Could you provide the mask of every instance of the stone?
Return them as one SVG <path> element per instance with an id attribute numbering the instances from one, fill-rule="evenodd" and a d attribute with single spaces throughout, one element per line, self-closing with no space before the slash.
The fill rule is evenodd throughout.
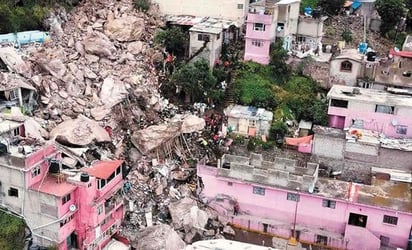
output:
<path id="1" fill-rule="evenodd" d="M 109 14 L 107 20 L 105 27 L 105 33 L 112 39 L 117 40 L 121 42 L 126 42 L 135 41 L 141 39 L 142 35 L 143 35 L 145 30 L 144 19 L 133 16 L 123 16 L 115 19 L 113 14 Z"/>
<path id="2" fill-rule="evenodd" d="M 98 77 L 94 72 L 89 69 L 90 68 L 85 67 L 84 70 L 84 75 L 85 77 L 90 79 L 93 80 L 97 78 Z"/>
<path id="3" fill-rule="evenodd" d="M 230 225 L 226 225 L 223 229 L 223 232 L 226 234 L 230 235 L 235 236 L 236 234 L 234 230 Z"/>
<path id="4" fill-rule="evenodd" d="M 98 32 L 94 32 L 84 39 L 83 44 L 86 52 L 100 57 L 111 57 L 116 51 L 116 49 L 107 37 L 102 33 Z"/>
<path id="5" fill-rule="evenodd" d="M 132 42 L 128 44 L 127 48 L 128 52 L 132 53 L 133 55 L 137 55 L 141 53 L 142 53 L 144 46 L 144 42 L 140 41 L 135 41 L 137 42 Z"/>
<path id="6" fill-rule="evenodd" d="M 88 54 L 85 55 L 86 60 L 90 63 L 98 62 L 99 61 L 99 57 L 94 55 Z"/>
<path id="7" fill-rule="evenodd" d="M 82 56 L 86 55 L 85 54 L 85 50 L 83 45 L 80 41 L 76 41 L 75 44 L 75 48 L 78 53 Z"/>

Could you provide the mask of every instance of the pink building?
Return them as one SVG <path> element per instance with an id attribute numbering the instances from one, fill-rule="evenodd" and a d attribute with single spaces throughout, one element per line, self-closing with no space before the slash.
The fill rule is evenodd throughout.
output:
<path id="1" fill-rule="evenodd" d="M 113 160 L 96 161 L 90 166 L 78 167 L 81 163 L 61 152 L 62 146 L 57 146 L 53 143 L 43 143 L 39 144 L 30 138 L 26 138 L 23 124 L 3 120 L 0 124 L 1 131 L 0 140 L 0 162 L 1 180 L 0 191 L 4 195 L 0 197 L 1 205 L 23 217 L 32 233 L 34 243 L 43 246 L 56 246 L 59 250 L 74 249 L 100 249 L 111 240 L 111 238 L 117 231 L 124 214 L 122 194 L 123 181 L 123 161 Z"/>
<path id="2" fill-rule="evenodd" d="M 396 183 L 373 178 L 372 185 L 365 185 L 318 177 L 318 164 L 309 163 L 305 166 L 299 166 L 295 160 L 276 158 L 274 162 L 270 162 L 263 160 L 261 155 L 251 154 L 250 158 L 230 155 L 223 156 L 217 167 L 198 164 L 197 168 L 198 172 L 201 198 L 210 206 L 214 208 L 220 213 L 228 216 L 231 223 L 249 230 L 258 230 L 280 237 L 287 238 L 294 236 L 301 242 L 310 244 L 327 246 L 339 249 L 368 250 L 381 248 L 381 246 L 406 248 L 411 233 L 412 215 L 410 184 L 400 182 Z M 233 209 L 235 203 L 239 204 L 239 213 L 234 215 Z"/>
<path id="3" fill-rule="evenodd" d="M 357 127 L 355 128 L 375 131 L 388 137 L 399 138 L 412 138 L 412 119 L 411 115 L 412 109 L 412 100 L 410 95 L 402 95 L 380 90 L 371 89 L 355 88 L 347 86 L 334 85 L 330 90 L 328 94 L 329 104 L 328 112 L 329 118 L 329 127 L 344 129 L 342 128 Z"/>
<path id="4" fill-rule="evenodd" d="M 283 38 L 285 43 L 284 46 L 288 51 L 291 48 L 292 42 L 297 31 L 299 12 L 300 0 L 285 0 L 277 1 L 267 0 L 265 1 L 260 1 L 250 5 L 246 21 L 245 50 L 244 60 L 246 61 L 251 60 L 263 64 L 268 64 L 270 59 L 270 44 L 277 38 Z"/>

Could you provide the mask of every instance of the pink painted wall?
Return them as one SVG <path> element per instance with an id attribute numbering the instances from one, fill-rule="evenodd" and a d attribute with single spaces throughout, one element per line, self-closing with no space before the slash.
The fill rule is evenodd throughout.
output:
<path id="1" fill-rule="evenodd" d="M 394 226 L 386 225 L 382 223 L 384 214 L 389 215 L 393 215 L 396 211 L 387 210 L 382 208 L 365 206 L 360 204 L 350 203 L 345 200 L 340 200 L 328 198 L 327 199 L 336 201 L 336 205 L 335 209 L 322 206 L 322 200 L 326 198 L 307 193 L 300 193 L 300 199 L 297 210 L 297 224 L 313 228 L 322 228 L 330 232 L 341 234 L 345 233 L 350 212 L 363 214 L 368 216 L 368 221 L 366 229 L 379 237 L 383 235 L 390 238 L 392 243 L 400 247 L 405 247 L 408 240 L 412 218 L 412 213 L 397 212 L 398 221 L 398 225 Z M 219 194 L 223 194 L 233 197 L 239 202 L 240 208 L 240 214 L 246 214 L 278 221 L 291 225 L 293 222 L 296 202 L 287 200 L 287 192 L 296 193 L 296 191 L 291 191 L 280 189 L 266 187 L 264 196 L 253 193 L 253 186 L 260 186 L 255 184 L 241 183 L 240 181 L 216 177 L 217 169 L 212 167 L 198 165 L 198 174 L 202 179 L 204 186 L 202 194 L 210 200 Z M 290 230 L 283 228 L 273 229 L 272 232 L 281 236 L 290 237 Z M 253 226 L 248 220 L 244 220 L 240 225 L 254 229 L 263 230 L 262 224 Z M 301 239 L 313 242 L 315 235 L 312 233 L 301 232 Z M 336 247 L 344 247 L 344 241 L 338 240 L 331 242 Z M 228 214 L 232 213 L 232 206 L 222 204 L 220 211 L 224 208 L 230 210 Z M 370 247 L 375 247 L 372 241 Z M 233 185 L 228 185 L 229 180 Z"/>
<path id="2" fill-rule="evenodd" d="M 36 151 L 29 155 L 25 160 L 25 167 L 26 169 L 44 160 L 45 157 L 47 157 L 52 154 L 55 153 L 56 150 L 53 144 L 49 144 L 51 145 L 47 145 L 41 149 Z"/>
<path id="3" fill-rule="evenodd" d="M 58 214 L 59 218 L 64 215 L 68 213 L 69 213 L 69 207 L 73 204 L 75 204 L 77 208 L 77 204 L 79 203 L 76 198 L 77 195 L 76 194 L 78 193 L 76 189 L 74 191 L 70 193 L 70 200 L 64 204 L 63 205 L 62 197 L 57 198 L 58 210 Z"/>
<path id="4" fill-rule="evenodd" d="M 245 53 L 244 60 L 247 61 L 251 60 L 252 61 L 263 64 L 269 64 L 269 55 L 271 34 L 272 16 L 270 15 L 252 14 L 248 14 L 246 27 L 245 44 Z M 254 31 L 254 23 L 265 23 L 265 31 Z M 253 40 L 259 40 L 263 42 L 263 46 L 259 47 L 252 45 Z"/>
<path id="5" fill-rule="evenodd" d="M 370 130 L 382 132 L 386 135 L 390 137 L 402 137 L 402 136 L 410 138 L 412 137 L 412 117 L 380 113 L 370 112 L 365 112 L 360 109 L 351 109 L 335 107 L 329 106 L 328 113 L 329 116 L 345 116 L 345 127 L 350 127 L 353 119 L 360 119 L 364 120 L 364 128 Z M 396 127 L 391 124 L 394 118 L 397 120 L 399 125 L 403 125 L 408 126 L 407 133 L 406 135 L 400 135 L 396 133 Z"/>
<path id="6" fill-rule="evenodd" d="M 376 249 L 380 249 L 380 239 L 378 238 L 366 229 L 361 227 L 349 225 L 346 226 L 345 235 L 346 240 L 347 238 L 348 244 L 348 249 L 365 250 Z"/>
<path id="7" fill-rule="evenodd" d="M 63 242 L 66 244 L 63 244 L 65 250 L 66 248 L 67 250 L 67 245 L 65 241 L 66 241 L 68 236 L 76 229 L 77 225 L 76 219 L 77 213 L 75 213 L 74 216 L 74 218 L 69 222 L 61 227 L 59 233 L 59 242 Z M 60 248 L 59 250 L 61 250 Z"/>

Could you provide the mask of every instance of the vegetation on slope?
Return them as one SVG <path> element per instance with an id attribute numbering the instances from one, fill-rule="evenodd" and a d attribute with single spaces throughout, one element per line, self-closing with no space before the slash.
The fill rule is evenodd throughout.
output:
<path id="1" fill-rule="evenodd" d="M 1 211 L 0 212 L 0 249 L 5 250 L 9 250 L 24 249 L 24 232 L 25 226 L 24 221 L 16 217 Z"/>

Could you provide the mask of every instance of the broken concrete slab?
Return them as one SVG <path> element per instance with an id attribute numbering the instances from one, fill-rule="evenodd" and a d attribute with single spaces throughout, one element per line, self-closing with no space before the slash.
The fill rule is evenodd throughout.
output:
<path id="1" fill-rule="evenodd" d="M 30 75 L 31 69 L 28 64 L 27 64 L 13 47 L 2 47 L 4 48 L 0 48 L 0 59 L 7 67 L 9 71 L 24 75 Z"/>
<path id="2" fill-rule="evenodd" d="M 184 133 L 191 133 L 200 131 L 204 129 L 205 125 L 205 120 L 194 115 L 189 115 L 185 117 L 184 116 L 183 122 L 181 126 L 181 132 Z"/>
<path id="3" fill-rule="evenodd" d="M 83 146 L 91 144 L 93 141 L 102 142 L 108 142 L 112 140 L 109 135 L 105 129 L 101 127 L 98 123 L 80 114 L 77 119 L 67 120 L 58 125 L 51 131 L 50 136 L 54 138 L 63 143 Z"/>

